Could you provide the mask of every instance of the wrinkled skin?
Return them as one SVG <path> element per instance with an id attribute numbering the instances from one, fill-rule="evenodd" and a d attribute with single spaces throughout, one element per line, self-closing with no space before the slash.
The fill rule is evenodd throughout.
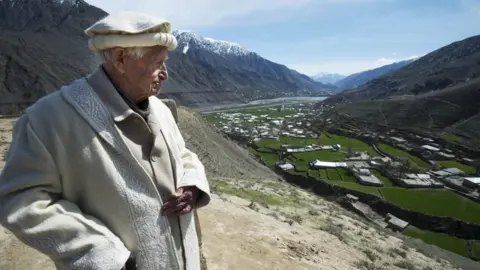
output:
<path id="1" fill-rule="evenodd" d="M 160 46 L 149 47 L 148 51 L 141 59 L 135 59 L 127 55 L 126 54 L 124 48 L 114 48 L 112 55 L 112 60 L 104 64 L 105 69 L 110 76 L 112 80 L 127 96 L 132 102 L 137 103 L 151 96 L 157 95 L 160 93 L 162 82 L 168 79 L 168 71 L 165 63 L 168 58 L 168 47 Z"/>
<path id="2" fill-rule="evenodd" d="M 191 186 L 186 187 L 177 189 L 176 193 L 170 196 L 167 200 L 162 207 L 162 215 L 172 215 L 176 216 L 181 215 L 188 213 L 194 209 L 197 201 L 199 192 L 198 188 Z"/>

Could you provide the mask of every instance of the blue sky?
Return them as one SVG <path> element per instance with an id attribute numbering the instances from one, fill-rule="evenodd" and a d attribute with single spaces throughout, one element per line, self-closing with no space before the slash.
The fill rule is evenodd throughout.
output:
<path id="1" fill-rule="evenodd" d="M 480 0 L 239 0 L 86 0 L 91 4 L 101 8 L 110 13 L 125 10 L 133 10 L 165 18 L 171 21 L 173 28 L 190 30 L 211 38 L 236 42 L 270 60 L 290 67 L 308 75 L 324 72 L 340 73 L 346 75 L 416 56 L 420 56 L 458 40 L 480 34 Z"/>

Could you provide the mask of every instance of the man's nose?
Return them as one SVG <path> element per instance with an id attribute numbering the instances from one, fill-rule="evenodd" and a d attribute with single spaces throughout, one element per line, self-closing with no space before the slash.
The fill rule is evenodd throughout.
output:
<path id="1" fill-rule="evenodd" d="M 162 80 L 167 80 L 168 78 L 168 73 L 166 69 L 161 71 L 160 71 L 158 75 L 159 79 Z"/>

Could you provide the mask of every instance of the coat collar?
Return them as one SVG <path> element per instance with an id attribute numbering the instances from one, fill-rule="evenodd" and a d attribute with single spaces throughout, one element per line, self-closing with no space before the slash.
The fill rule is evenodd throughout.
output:
<path id="1" fill-rule="evenodd" d="M 62 94 L 65 100 L 72 105 L 99 135 L 102 138 L 116 150 L 126 155 L 129 155 L 129 151 L 126 143 L 122 140 L 120 135 L 114 125 L 113 119 L 111 118 L 110 113 L 106 106 L 102 103 L 100 98 L 88 83 L 86 78 L 82 78 L 75 81 L 68 86 L 62 88 Z"/>
<path id="2" fill-rule="evenodd" d="M 124 100 L 105 72 L 101 65 L 95 71 L 86 78 L 87 81 L 100 98 L 102 102 L 110 113 L 112 117 L 115 122 L 121 122 L 135 112 L 127 104 Z"/>

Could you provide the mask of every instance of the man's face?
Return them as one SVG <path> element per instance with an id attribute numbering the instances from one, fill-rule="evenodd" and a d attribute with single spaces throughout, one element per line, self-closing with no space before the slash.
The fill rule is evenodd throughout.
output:
<path id="1" fill-rule="evenodd" d="M 167 68 L 165 62 L 168 57 L 168 51 L 167 47 L 161 46 L 154 46 L 156 47 L 151 47 L 147 54 L 143 57 L 139 59 L 133 59 L 129 57 L 125 57 L 124 67 L 125 69 L 124 78 L 128 85 L 129 85 L 127 94 L 135 101 L 139 101 L 154 95 L 158 95 L 160 92 L 162 81 L 167 80 L 168 76 Z"/>

